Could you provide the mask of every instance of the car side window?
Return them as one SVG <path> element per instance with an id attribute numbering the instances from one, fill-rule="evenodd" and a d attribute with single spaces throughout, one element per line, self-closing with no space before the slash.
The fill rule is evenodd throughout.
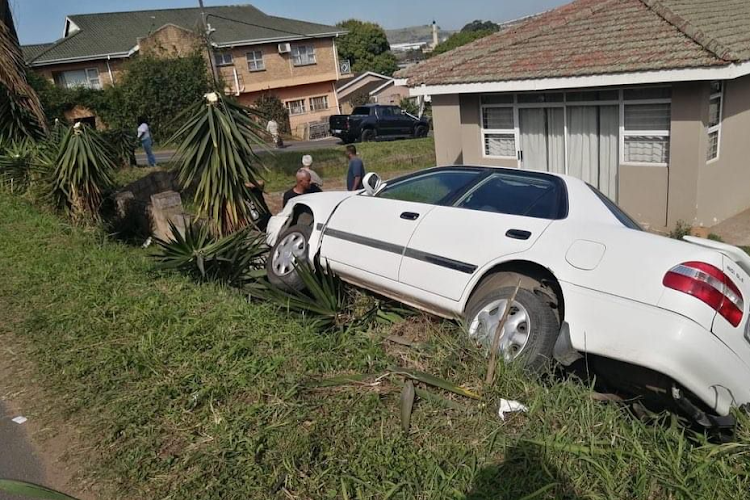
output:
<path id="1" fill-rule="evenodd" d="M 561 219 L 567 215 L 567 200 L 563 180 L 552 177 L 533 176 L 506 172 L 493 174 L 469 192 L 454 205 L 466 209 L 537 218 L 550 219 Z"/>
<path id="2" fill-rule="evenodd" d="M 386 186 L 377 196 L 381 198 L 429 204 L 437 204 L 451 194 L 466 186 L 477 178 L 480 172 L 469 170 L 448 170 L 429 173 L 422 175 L 405 179 Z"/>

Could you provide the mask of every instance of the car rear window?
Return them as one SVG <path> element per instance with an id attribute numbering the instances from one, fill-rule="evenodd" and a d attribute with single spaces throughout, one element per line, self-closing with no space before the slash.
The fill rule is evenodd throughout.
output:
<path id="1" fill-rule="evenodd" d="M 387 185 L 377 196 L 381 198 L 430 204 L 438 204 L 452 194 L 458 191 L 476 179 L 481 173 L 477 170 L 471 170 L 458 169 L 454 170 L 441 170 L 410 177 Z"/>
<path id="2" fill-rule="evenodd" d="M 626 227 L 634 230 L 643 231 L 639 224 L 633 219 L 617 205 L 605 195 L 597 189 L 588 183 L 587 186 L 591 189 L 607 208 L 618 220 L 621 223 Z"/>
<path id="3" fill-rule="evenodd" d="M 566 218 L 568 212 L 567 201 L 567 192 L 563 181 L 557 177 L 524 173 L 501 172 L 493 174 L 470 191 L 455 205 L 460 208 L 512 215 L 554 220 Z"/>
<path id="4" fill-rule="evenodd" d="M 370 114 L 370 110 L 371 108 L 362 106 L 364 107 L 358 107 L 354 108 L 351 114 L 354 115 L 368 115 Z"/>

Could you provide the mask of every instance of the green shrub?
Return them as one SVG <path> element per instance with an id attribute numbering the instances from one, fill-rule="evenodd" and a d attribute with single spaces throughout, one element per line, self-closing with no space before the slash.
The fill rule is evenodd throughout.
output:
<path id="1" fill-rule="evenodd" d="M 674 229 L 669 233 L 669 238 L 675 239 L 682 240 L 684 236 L 687 236 L 691 234 L 692 226 L 685 222 L 686 221 L 679 220 L 676 224 Z"/>
<path id="2" fill-rule="evenodd" d="M 289 112 L 284 106 L 283 102 L 275 95 L 268 93 L 264 93 L 254 102 L 253 106 L 264 120 L 269 121 L 272 119 L 276 121 L 278 125 L 280 134 L 290 134 L 291 132 L 289 117 Z"/>

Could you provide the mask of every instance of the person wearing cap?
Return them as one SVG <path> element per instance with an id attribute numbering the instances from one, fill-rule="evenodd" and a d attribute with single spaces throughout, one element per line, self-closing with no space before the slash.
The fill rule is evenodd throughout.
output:
<path id="1" fill-rule="evenodd" d="M 316 187 L 320 190 L 322 190 L 323 182 L 322 178 L 311 168 L 313 161 L 312 156 L 308 154 L 302 157 L 302 169 L 306 171 L 310 174 L 311 180 L 311 184 Z"/>

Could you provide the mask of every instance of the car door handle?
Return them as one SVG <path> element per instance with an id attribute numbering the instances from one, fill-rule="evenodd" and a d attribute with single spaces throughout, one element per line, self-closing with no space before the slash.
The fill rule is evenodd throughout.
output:
<path id="1" fill-rule="evenodd" d="M 418 213 L 412 212 L 402 212 L 400 216 L 401 219 L 410 220 L 414 220 L 418 219 L 419 215 Z"/>
<path id="2" fill-rule="evenodd" d="M 528 240 L 532 233 L 528 231 L 524 230 L 516 229 L 511 229 L 506 232 L 505 236 L 512 239 L 523 240 Z"/>

